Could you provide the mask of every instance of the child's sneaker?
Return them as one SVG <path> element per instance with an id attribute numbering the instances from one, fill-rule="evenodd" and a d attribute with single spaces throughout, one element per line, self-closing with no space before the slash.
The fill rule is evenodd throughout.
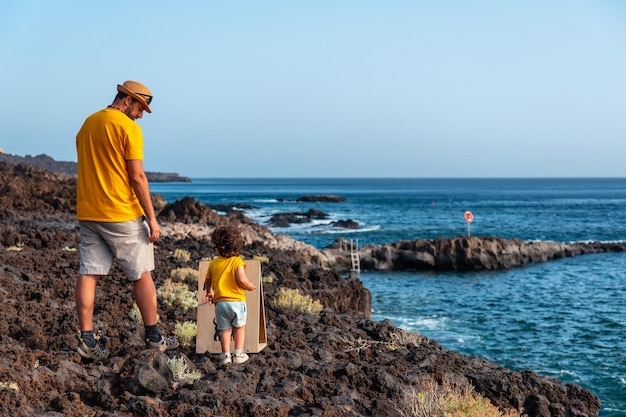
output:
<path id="1" fill-rule="evenodd" d="M 97 341 L 94 347 L 89 347 L 81 338 L 76 350 L 80 355 L 80 356 L 86 359 L 97 360 L 95 361 L 105 359 L 109 355 L 109 351 L 105 348 L 100 345 Z"/>
<path id="2" fill-rule="evenodd" d="M 232 363 L 231 355 L 229 354 L 224 354 L 226 355 L 222 355 L 220 360 L 219 362 L 219 366 L 222 367 Z"/>
<path id="3" fill-rule="evenodd" d="M 176 337 L 171 337 L 167 338 L 161 334 L 159 340 L 155 342 L 148 339 L 146 341 L 146 345 L 148 349 L 161 350 L 159 351 L 164 352 L 167 350 L 171 350 L 175 349 L 179 347 L 179 343 Z"/>
<path id="4" fill-rule="evenodd" d="M 247 360 L 248 362 L 249 356 L 244 352 L 243 352 L 239 354 L 234 354 L 232 359 L 234 364 L 241 364 L 246 362 Z"/>

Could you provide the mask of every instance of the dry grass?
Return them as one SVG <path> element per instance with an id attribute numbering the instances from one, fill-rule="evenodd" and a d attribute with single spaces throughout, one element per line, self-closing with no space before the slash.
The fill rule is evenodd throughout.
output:
<path id="1" fill-rule="evenodd" d="M 418 333 L 410 332 L 400 329 L 395 329 L 397 330 L 390 334 L 390 339 L 389 348 L 394 350 L 400 347 L 404 347 L 408 345 L 413 345 L 418 346 L 424 338 L 424 336 L 422 336 Z"/>
<path id="2" fill-rule="evenodd" d="M 469 387 L 459 387 L 448 384 L 440 385 L 430 380 L 422 382 L 418 387 L 411 388 L 405 391 L 403 400 L 397 411 L 404 417 L 517 417 L 526 416 L 521 412 L 513 409 L 505 410 L 500 410 L 489 401 Z"/>
<path id="3" fill-rule="evenodd" d="M 378 345 L 385 345 L 388 349 L 393 350 L 409 345 L 419 345 L 421 341 L 424 337 L 416 333 L 407 332 L 401 329 L 397 329 L 389 335 L 389 340 L 383 341 L 379 341 L 368 339 L 359 338 L 350 340 L 345 338 L 342 341 L 348 345 L 343 352 L 355 351 L 358 352 L 365 349 L 369 349 L 373 346 Z"/>

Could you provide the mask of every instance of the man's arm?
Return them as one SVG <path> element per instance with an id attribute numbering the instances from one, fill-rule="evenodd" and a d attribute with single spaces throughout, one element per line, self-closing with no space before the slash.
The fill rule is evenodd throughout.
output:
<path id="1" fill-rule="evenodd" d="M 149 243 L 151 243 L 157 240 L 160 234 L 160 228 L 157 222 L 150 194 L 148 181 L 144 171 L 142 160 L 126 160 L 131 184 L 131 185 L 145 214 L 150 231 Z"/>

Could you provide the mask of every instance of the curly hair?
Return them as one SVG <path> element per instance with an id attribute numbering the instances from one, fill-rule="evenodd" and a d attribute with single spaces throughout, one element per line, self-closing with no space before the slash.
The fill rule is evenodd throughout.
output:
<path id="1" fill-rule="evenodd" d="M 233 226 L 225 226 L 221 227 L 217 227 L 211 234 L 211 240 L 215 247 L 219 256 L 227 257 L 238 256 L 243 246 L 243 237 L 237 228 Z"/>

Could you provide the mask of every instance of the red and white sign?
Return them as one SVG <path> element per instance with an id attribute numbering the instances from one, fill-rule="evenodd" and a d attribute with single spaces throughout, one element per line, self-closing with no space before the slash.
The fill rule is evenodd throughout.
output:
<path id="1" fill-rule="evenodd" d="M 469 223 L 473 222 L 474 217 L 471 211 L 466 211 L 464 214 L 464 218 L 467 223 Z"/>

